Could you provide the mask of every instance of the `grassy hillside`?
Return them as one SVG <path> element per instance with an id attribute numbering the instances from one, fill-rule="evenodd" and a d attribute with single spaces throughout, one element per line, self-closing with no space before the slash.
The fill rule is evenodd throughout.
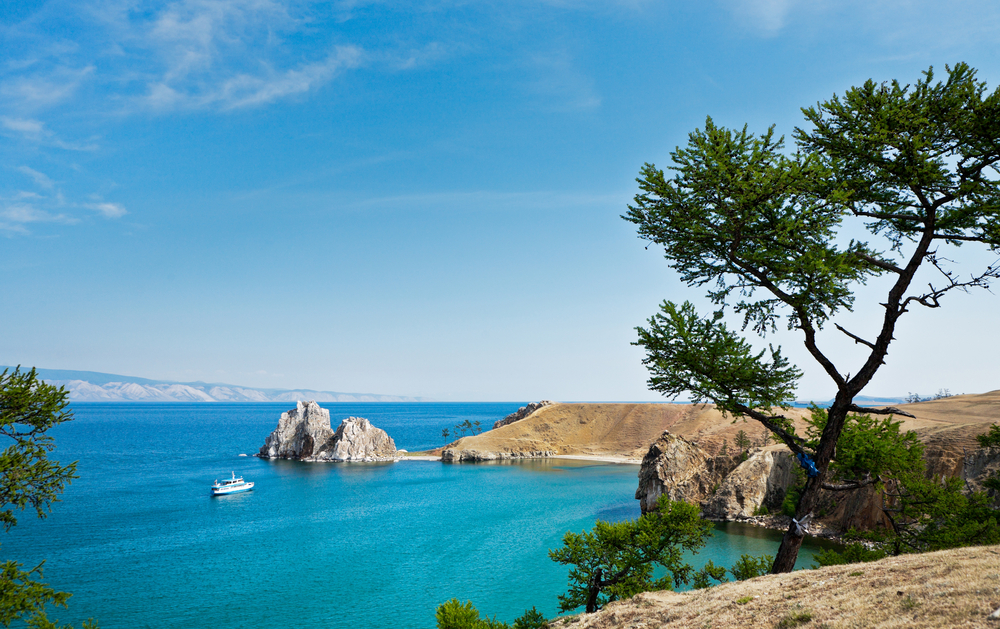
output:
<path id="1" fill-rule="evenodd" d="M 638 629 L 666 627 L 676 629 L 829 628 L 844 629 L 907 628 L 922 629 L 960 627 L 997 629 L 1000 621 L 987 617 L 1000 606 L 1000 546 L 966 548 L 888 558 L 874 563 L 844 565 L 761 577 L 686 593 L 662 592 L 643 593 L 629 600 L 613 603 L 593 614 L 554 621 L 552 627 L 571 629 Z"/>

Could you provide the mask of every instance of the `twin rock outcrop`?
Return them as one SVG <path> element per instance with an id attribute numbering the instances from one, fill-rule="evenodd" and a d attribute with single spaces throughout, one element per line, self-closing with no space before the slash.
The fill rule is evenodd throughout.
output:
<path id="1" fill-rule="evenodd" d="M 335 432 L 332 428 L 329 410 L 321 408 L 315 401 L 298 402 L 295 409 L 282 413 L 277 427 L 267 438 L 258 456 L 269 459 L 290 459 L 313 462 L 320 461 L 390 461 L 398 458 L 395 443 L 386 432 L 373 426 L 367 419 L 352 417 L 343 420 Z"/>

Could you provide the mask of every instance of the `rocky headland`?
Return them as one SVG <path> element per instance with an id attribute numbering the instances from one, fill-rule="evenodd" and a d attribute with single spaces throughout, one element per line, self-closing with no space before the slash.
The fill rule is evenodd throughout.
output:
<path id="1" fill-rule="evenodd" d="M 783 445 L 772 445 L 763 427 L 754 421 L 734 421 L 710 405 L 672 404 L 588 404 L 542 403 L 527 406 L 497 423 L 493 430 L 463 438 L 431 453 L 451 462 L 500 460 L 554 456 L 620 460 L 640 464 L 636 498 L 645 510 L 662 494 L 700 506 L 705 517 L 719 520 L 740 520 L 783 529 L 788 524 L 781 516 L 761 515 L 779 513 L 784 496 L 797 479 L 797 461 Z M 902 430 L 914 430 L 924 444 L 928 475 L 962 478 L 972 490 L 981 489 L 981 480 L 1000 469 L 1000 448 L 981 449 L 975 437 L 1000 420 L 1000 391 L 983 394 L 959 396 L 901 406 L 915 418 L 903 418 Z M 880 494 L 872 486 L 849 492 L 829 492 L 823 504 L 823 516 L 813 529 L 835 535 L 850 528 L 869 529 L 885 525 Z M 804 432 L 808 409 L 795 408 L 783 411 L 793 419 L 798 433 Z M 745 461 L 735 444 L 740 430 L 749 441 Z"/>
<path id="2" fill-rule="evenodd" d="M 288 459 L 313 462 L 324 461 L 392 461 L 398 458 L 397 450 L 394 442 L 385 431 L 375 427 L 365 418 L 350 417 L 343 420 L 336 430 L 332 429 L 329 411 L 320 407 L 315 401 L 303 402 L 299 401 L 295 408 L 285 412 L 280 416 L 277 427 L 266 439 L 258 454 L 261 458 L 274 459 Z"/>

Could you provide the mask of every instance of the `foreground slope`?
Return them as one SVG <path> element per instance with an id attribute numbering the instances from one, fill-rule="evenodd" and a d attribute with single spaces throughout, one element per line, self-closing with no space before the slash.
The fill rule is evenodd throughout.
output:
<path id="1" fill-rule="evenodd" d="M 681 629 L 738 629 L 786 627 L 826 627 L 831 629 L 979 627 L 997 629 L 1000 621 L 988 618 L 1000 605 L 1000 546 L 966 548 L 888 558 L 872 563 L 844 565 L 761 577 L 685 593 L 663 592 L 644 593 L 630 599 L 613 603 L 593 614 L 558 620 L 551 626 L 571 629 L 638 629 L 666 627 Z"/>

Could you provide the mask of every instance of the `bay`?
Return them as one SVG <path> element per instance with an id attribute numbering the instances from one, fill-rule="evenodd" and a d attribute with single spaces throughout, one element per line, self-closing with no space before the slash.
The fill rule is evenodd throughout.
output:
<path id="1" fill-rule="evenodd" d="M 534 605 L 549 618 L 557 614 L 557 595 L 565 591 L 567 568 L 548 560 L 547 549 L 558 547 L 565 532 L 589 529 L 596 519 L 617 520 L 639 516 L 635 497 L 638 467 L 565 460 L 534 460 L 502 464 L 445 464 L 425 460 L 390 463 L 314 464 L 240 457 L 257 451 L 289 404 L 75 403 L 75 420 L 50 431 L 58 443 L 54 459 L 78 462 L 78 476 L 44 521 L 21 512 L 18 526 L 3 537 L 2 556 L 32 566 L 45 559 L 45 582 L 73 594 L 68 610 L 56 609 L 49 617 L 76 624 L 92 616 L 105 628 L 162 627 L 226 629 L 240 627 L 434 627 L 434 608 L 451 597 L 472 601 L 482 613 L 509 621 Z M 487 427 L 521 405 L 516 403 L 328 403 L 334 427 L 347 416 L 365 417 L 394 437 L 397 447 L 414 451 L 442 445 L 441 431 L 467 419 Z M 698 568 L 708 560 L 729 566 L 742 554 L 774 554 L 781 536 L 772 532 L 726 524 L 691 561 Z M 210 497 L 209 484 L 234 472 L 257 484 L 251 493 Z M 798 566 L 809 567 L 816 545 L 805 545 Z"/>

